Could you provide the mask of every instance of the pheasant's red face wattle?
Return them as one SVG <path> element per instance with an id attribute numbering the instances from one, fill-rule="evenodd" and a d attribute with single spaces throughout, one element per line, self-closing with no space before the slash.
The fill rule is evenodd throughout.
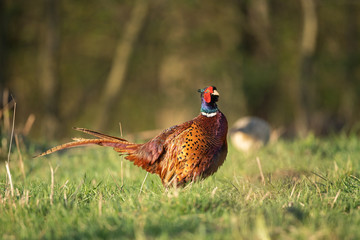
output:
<path id="1" fill-rule="evenodd" d="M 213 87 L 211 86 L 207 88 L 204 92 L 204 98 L 207 103 L 210 103 L 211 101 L 211 95 L 213 92 Z"/>

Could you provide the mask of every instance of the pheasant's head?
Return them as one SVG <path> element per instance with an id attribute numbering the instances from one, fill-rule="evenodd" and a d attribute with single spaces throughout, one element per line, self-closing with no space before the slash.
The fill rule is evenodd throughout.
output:
<path id="1" fill-rule="evenodd" d="M 218 111 L 218 109 L 216 103 L 217 102 L 219 98 L 219 94 L 215 86 L 210 86 L 203 89 L 201 89 L 197 90 L 201 93 L 201 103 L 202 101 L 201 108 L 201 113 L 206 116 L 209 117 L 215 116 Z"/>

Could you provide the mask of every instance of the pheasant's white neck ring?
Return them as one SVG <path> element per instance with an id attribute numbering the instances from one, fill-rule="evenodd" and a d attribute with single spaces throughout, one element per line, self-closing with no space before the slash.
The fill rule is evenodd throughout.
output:
<path id="1" fill-rule="evenodd" d="M 201 112 L 202 115 L 208 117 L 212 117 L 216 116 L 217 112 L 208 113 L 204 112 Z"/>

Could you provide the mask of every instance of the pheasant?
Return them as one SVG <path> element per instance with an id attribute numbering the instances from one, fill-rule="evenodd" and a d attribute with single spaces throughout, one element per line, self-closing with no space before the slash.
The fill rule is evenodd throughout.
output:
<path id="1" fill-rule="evenodd" d="M 201 94 L 201 110 L 199 115 L 193 119 L 182 124 L 173 126 L 165 130 L 155 137 L 147 142 L 142 144 L 132 143 L 124 139 L 82 128 L 74 128 L 74 129 L 97 137 L 97 139 L 74 138 L 72 142 L 67 143 L 54 147 L 39 155 L 37 157 L 43 156 L 64 149 L 79 146 L 96 144 L 102 146 L 112 147 L 127 159 L 148 172 L 159 175 L 164 186 L 168 188 L 171 184 L 176 187 L 185 185 L 190 182 L 197 180 L 206 178 L 216 172 L 223 163 L 227 154 L 227 138 L 228 124 L 225 116 L 218 108 L 216 103 L 220 95 L 215 86 L 210 86 L 203 89 L 198 90 Z"/>

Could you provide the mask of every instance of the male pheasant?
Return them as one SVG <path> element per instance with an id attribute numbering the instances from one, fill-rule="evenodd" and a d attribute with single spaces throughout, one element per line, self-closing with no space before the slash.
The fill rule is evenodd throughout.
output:
<path id="1" fill-rule="evenodd" d="M 227 154 L 227 138 L 228 124 L 225 115 L 218 108 L 216 104 L 220 95 L 215 86 L 210 86 L 203 89 L 199 89 L 201 96 L 201 111 L 199 115 L 193 119 L 182 124 L 168 128 L 146 143 L 142 144 L 131 143 L 124 139 L 81 128 L 74 129 L 97 137 L 99 139 L 92 139 L 74 138 L 72 142 L 57 146 L 37 156 L 43 156 L 64 149 L 78 146 L 94 144 L 111 147 L 122 155 L 126 155 L 125 159 L 132 161 L 133 163 L 151 173 L 154 173 L 159 175 L 164 186 L 167 187 L 170 185 L 181 186 L 198 179 L 203 179 L 213 174 L 223 163 Z"/>

